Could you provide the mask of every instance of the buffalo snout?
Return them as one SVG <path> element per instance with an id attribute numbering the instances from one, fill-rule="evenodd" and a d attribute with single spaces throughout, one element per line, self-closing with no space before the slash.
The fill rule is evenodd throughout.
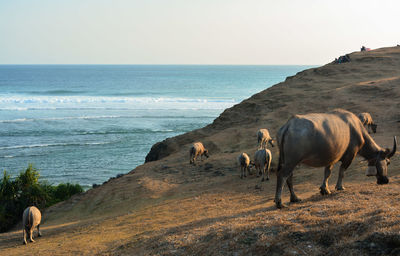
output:
<path id="1" fill-rule="evenodd" d="M 377 184 L 381 185 L 386 184 L 390 183 L 389 182 L 389 179 L 385 176 L 381 176 L 383 177 L 378 177 L 377 180 Z"/>

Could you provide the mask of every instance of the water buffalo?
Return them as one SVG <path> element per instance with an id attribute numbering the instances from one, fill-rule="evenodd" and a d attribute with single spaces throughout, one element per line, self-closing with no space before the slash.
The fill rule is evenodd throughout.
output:
<path id="1" fill-rule="evenodd" d="M 389 160 L 396 152 L 396 137 L 394 137 L 394 145 L 392 150 L 378 146 L 363 126 L 360 120 L 352 113 L 341 109 L 337 109 L 328 113 L 315 113 L 303 115 L 297 115 L 291 118 L 286 124 L 282 126 L 278 132 L 278 141 L 280 154 L 279 159 L 275 200 L 276 208 L 282 208 L 281 193 L 285 179 L 290 191 L 290 202 L 296 202 L 301 200 L 294 193 L 292 180 L 293 174 L 293 170 L 297 164 L 302 163 L 314 167 L 325 167 L 325 173 L 323 182 L 321 188 L 321 194 L 329 194 L 328 181 L 334 164 L 341 161 L 336 188 L 338 190 L 344 190 L 342 183 L 344 172 L 349 166 L 357 154 L 365 158 L 368 162 L 368 166 L 376 169 L 377 184 L 387 184 L 389 181 L 387 177 L 387 167 Z"/>
<path id="2" fill-rule="evenodd" d="M 272 156 L 270 150 L 266 149 L 261 149 L 255 152 L 254 161 L 254 165 L 256 169 L 257 172 L 258 170 L 258 175 L 262 175 L 263 176 L 261 181 L 263 182 L 265 179 L 265 174 L 267 174 L 266 180 L 269 180 L 269 175 L 272 158 Z"/>
<path id="3" fill-rule="evenodd" d="M 259 129 L 257 133 L 257 137 L 259 148 L 265 148 L 267 147 L 267 143 L 270 143 L 271 146 L 274 147 L 273 140 L 270 136 L 270 134 L 268 130 L 266 129 Z"/>
<path id="4" fill-rule="evenodd" d="M 368 131 L 368 133 L 372 133 L 370 131 L 371 129 L 373 133 L 376 133 L 377 126 L 374 122 L 371 115 L 369 113 L 365 112 L 359 114 L 358 117 L 364 126 Z"/>
<path id="5" fill-rule="evenodd" d="M 246 172 L 250 174 L 250 160 L 249 156 L 245 153 L 241 153 L 238 157 L 237 160 L 240 167 L 241 174 L 240 178 L 242 179 L 247 176 L 246 173 Z"/>
<path id="6" fill-rule="evenodd" d="M 25 209 L 23 213 L 22 221 L 23 225 L 23 243 L 27 245 L 26 237 L 28 236 L 30 242 L 34 242 L 33 237 L 33 232 L 36 227 L 37 227 L 39 238 L 41 235 L 40 229 L 41 215 L 39 209 L 34 206 L 30 206 Z"/>
<path id="7" fill-rule="evenodd" d="M 207 157 L 208 159 L 209 155 L 207 148 L 206 150 L 204 146 L 201 142 L 195 142 L 190 149 L 190 164 L 191 164 L 195 165 L 195 161 L 198 156 L 200 156 L 201 160 L 203 160 L 203 155 Z"/>

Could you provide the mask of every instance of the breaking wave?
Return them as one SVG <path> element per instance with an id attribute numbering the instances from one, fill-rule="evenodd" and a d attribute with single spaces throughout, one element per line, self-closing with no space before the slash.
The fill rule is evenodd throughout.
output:
<path id="1" fill-rule="evenodd" d="M 109 144 L 113 142 L 87 142 L 85 143 L 62 143 L 44 144 L 38 144 L 26 145 L 22 145 L 10 146 L 0 147 L 0 150 L 17 149 L 33 148 L 52 147 L 58 147 L 63 146 L 61 147 L 70 146 L 83 146 L 96 145 L 100 145 Z"/>
<path id="2" fill-rule="evenodd" d="M 132 109 L 208 109 L 224 109 L 238 103 L 236 99 L 230 98 L 179 98 L 157 97 L 112 97 L 90 96 L 0 96 L 0 110 L 12 110 L 19 111 L 40 109 L 38 110 L 49 109 Z"/>
<path id="3" fill-rule="evenodd" d="M 0 120 L 0 123 L 14 123 L 29 122 L 52 121 L 75 120 L 79 119 L 83 120 L 98 119 L 113 119 L 117 118 L 126 119 L 143 118 L 148 119 L 201 119 L 216 118 L 213 116 L 173 116 L 175 115 L 167 116 L 163 116 L 141 115 L 100 115 L 98 116 L 85 116 L 69 117 L 65 117 L 43 118 L 23 118 L 7 120 Z"/>

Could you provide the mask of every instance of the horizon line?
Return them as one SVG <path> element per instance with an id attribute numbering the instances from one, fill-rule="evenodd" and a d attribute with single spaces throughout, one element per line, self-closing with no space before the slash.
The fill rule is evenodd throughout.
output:
<path id="1" fill-rule="evenodd" d="M 119 64 L 115 63 L 107 64 L 103 63 L 97 64 L 84 63 L 86 64 L 68 63 L 35 63 L 11 63 L 13 64 L 7 63 L 0 63 L 0 66 L 4 66 L 8 65 L 9 66 L 13 65 L 17 66 L 28 65 L 36 65 L 38 66 L 43 65 L 41 66 L 50 65 L 60 65 L 58 66 L 67 65 L 83 65 L 81 66 L 90 65 L 101 65 L 106 66 L 104 65 L 133 66 L 320 66 L 325 64 Z"/>

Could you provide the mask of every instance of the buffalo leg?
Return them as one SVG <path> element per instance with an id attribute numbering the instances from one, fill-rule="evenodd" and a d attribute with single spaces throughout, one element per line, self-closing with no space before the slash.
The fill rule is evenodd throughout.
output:
<path id="1" fill-rule="evenodd" d="M 40 223 L 37 227 L 38 233 L 38 237 L 41 237 L 42 235 L 40 231 Z"/>
<path id="2" fill-rule="evenodd" d="M 345 189 L 342 183 L 344 175 L 344 171 L 347 169 L 342 166 L 344 165 L 341 165 L 339 170 L 339 174 L 336 186 L 335 185 L 336 190 L 343 190 Z"/>
<path id="3" fill-rule="evenodd" d="M 190 156 L 190 164 L 194 164 L 195 155 L 191 153 Z"/>
<path id="4" fill-rule="evenodd" d="M 26 238 L 27 234 L 27 232 L 25 228 L 23 230 L 23 244 L 27 244 Z"/>
<path id="5" fill-rule="evenodd" d="M 198 157 L 197 154 L 194 154 L 193 159 L 193 165 L 196 165 L 196 158 Z"/>
<path id="6" fill-rule="evenodd" d="M 262 174 L 263 176 L 262 181 L 267 180 L 268 182 L 269 178 L 269 164 L 265 164 L 263 167 L 263 174 Z M 267 175 L 266 179 L 265 180 L 265 175 Z"/>
<path id="7" fill-rule="evenodd" d="M 275 197 L 275 204 L 278 209 L 281 209 L 283 207 L 281 199 L 281 195 L 283 187 L 284 177 L 282 174 L 282 170 L 278 173 L 277 178 L 276 192 Z"/>
<path id="8" fill-rule="evenodd" d="M 291 172 L 291 173 L 287 179 L 286 182 L 290 191 L 290 202 L 298 202 L 302 200 L 298 198 L 294 191 L 293 186 L 293 172 Z"/>
<path id="9" fill-rule="evenodd" d="M 276 188 L 275 201 L 274 199 L 277 208 L 281 209 L 283 207 L 281 199 L 281 195 L 284 183 L 289 176 L 292 172 L 294 168 L 295 167 L 287 167 L 286 165 L 278 172 L 277 177 L 277 183 Z"/>
<path id="10" fill-rule="evenodd" d="M 270 172 L 271 162 L 271 158 L 269 158 L 267 164 L 266 165 L 267 179 L 268 180 L 269 180 Z"/>
<path id="11" fill-rule="evenodd" d="M 260 172 L 262 172 L 262 181 L 261 179 L 262 183 L 265 179 L 265 166 L 266 168 L 265 164 L 262 169 L 260 167 Z"/>
<path id="12" fill-rule="evenodd" d="M 322 184 L 320 188 L 320 193 L 323 195 L 327 195 L 331 193 L 328 186 L 328 181 L 332 171 L 333 165 L 331 165 L 326 167 L 325 168 L 324 179 Z"/>
<path id="13" fill-rule="evenodd" d="M 339 173 L 337 183 L 335 188 L 337 189 L 335 190 L 343 190 L 345 189 L 342 183 L 343 182 L 344 172 L 350 165 L 354 158 L 355 158 L 356 154 L 354 151 L 353 153 L 345 155 L 348 157 L 345 157 L 342 161 L 342 163 L 339 169 Z"/>
<path id="14" fill-rule="evenodd" d="M 33 228 L 34 227 L 30 228 L 29 232 L 29 236 L 30 242 L 35 242 L 33 239 Z"/>
<path id="15" fill-rule="evenodd" d="M 262 173 L 262 181 L 261 179 L 262 182 L 265 181 L 265 164 L 262 169 L 261 167 L 260 169 L 260 173 Z"/>

